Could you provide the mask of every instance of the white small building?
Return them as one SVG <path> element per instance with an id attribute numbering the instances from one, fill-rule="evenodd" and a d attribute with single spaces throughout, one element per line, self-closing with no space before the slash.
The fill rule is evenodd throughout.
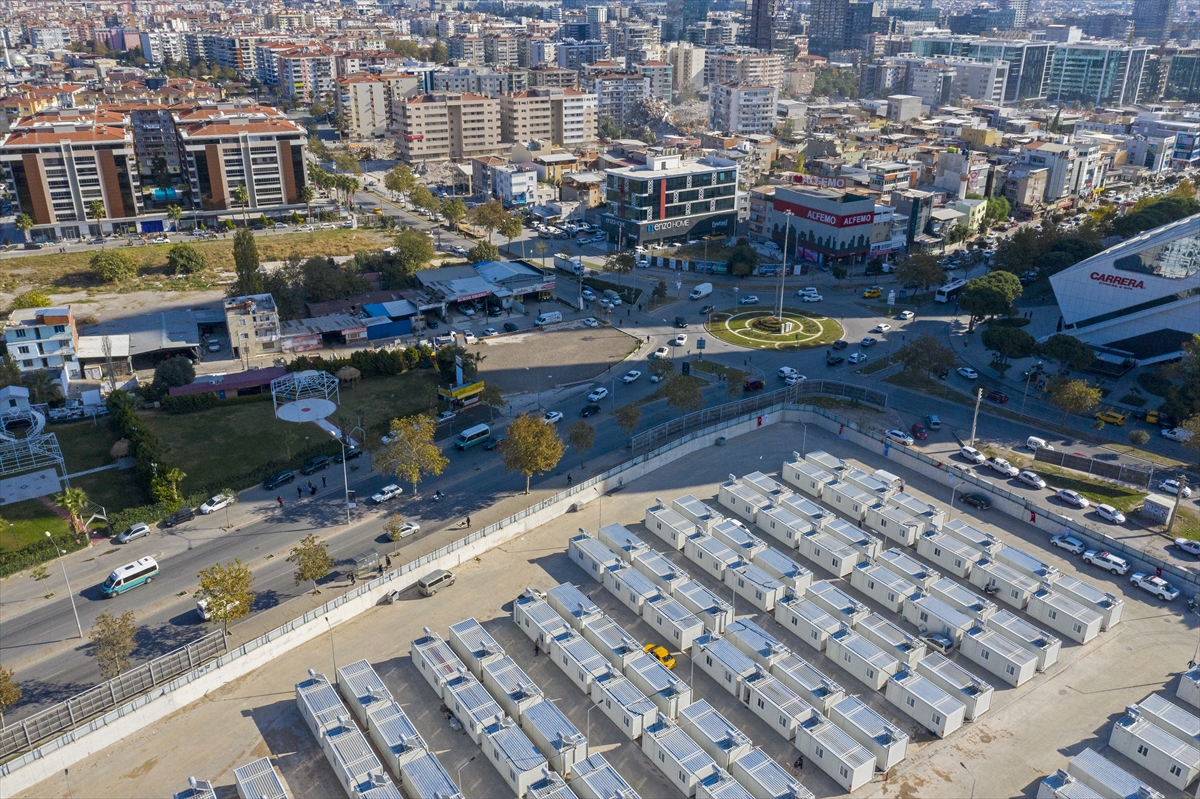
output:
<path id="1" fill-rule="evenodd" d="M 448 682 L 470 673 L 467 668 L 443 639 L 426 628 L 424 636 L 412 641 L 410 653 L 414 663 L 439 697 L 445 699 L 445 687 Z"/>
<path id="2" fill-rule="evenodd" d="M 1067 770 L 1069 774 L 1105 798 L 1114 797 L 1141 799 L 1163 799 L 1163 795 L 1131 775 L 1091 749 L 1086 748 L 1069 762 Z"/>
<path id="3" fill-rule="evenodd" d="M 744 563 L 730 567 L 725 571 L 724 582 L 738 595 L 749 601 L 756 608 L 767 613 L 772 613 L 777 603 L 787 592 L 784 584 L 762 569 L 752 563 Z"/>
<path id="4" fill-rule="evenodd" d="M 546 594 L 546 602 L 575 630 L 580 633 L 585 622 L 603 616 L 601 609 L 587 596 L 571 583 L 563 583 L 551 589 Z"/>
<path id="5" fill-rule="evenodd" d="M 614 799 L 614 797 L 627 797 L 631 799 L 640 799 L 637 793 L 629 784 L 605 758 L 602 754 L 596 753 L 576 764 L 569 781 L 569 786 L 578 799 Z"/>
<path id="6" fill-rule="evenodd" d="M 923 521 L 926 527 L 923 532 L 939 529 L 948 519 L 946 511 L 933 504 L 922 501 L 906 493 L 895 493 L 887 499 L 886 504 L 904 511 L 911 516 Z"/>
<path id="7" fill-rule="evenodd" d="M 404 712 L 398 703 L 392 701 L 387 703 L 377 703 L 370 706 L 365 724 L 369 736 L 382 756 L 384 762 L 395 775 L 401 776 L 405 764 L 428 753 L 427 745 L 412 722 Z"/>
<path id="8" fill-rule="evenodd" d="M 821 499 L 843 515 L 857 522 L 865 520 L 867 509 L 877 502 L 874 498 L 853 485 L 839 481 L 824 486 Z"/>
<path id="9" fill-rule="evenodd" d="M 679 497 L 672 501 L 671 507 L 689 521 L 698 526 L 703 534 L 710 534 L 711 526 L 725 518 L 723 514 L 690 494 Z"/>
<path id="10" fill-rule="evenodd" d="M 732 550 L 743 560 L 752 561 L 754 556 L 767 548 L 766 542 L 751 533 L 749 529 L 742 522 L 732 519 L 725 519 L 712 527 L 711 535 Z"/>
<path id="11" fill-rule="evenodd" d="M 756 527 L 792 551 L 798 547 L 800 537 L 815 528 L 812 522 L 794 513 L 781 505 L 768 505 L 759 512 L 756 522 Z"/>
<path id="12" fill-rule="evenodd" d="M 1135 706 L 1130 706 L 1127 713 L 1113 725 L 1109 746 L 1174 787 L 1182 791 L 1200 774 L 1200 753 L 1194 745 L 1186 744 L 1142 716 Z"/>
<path id="13" fill-rule="evenodd" d="M 571 628 L 561 616 L 537 593 L 527 589 L 513 602 L 513 621 L 531 640 L 546 645 L 549 641 L 572 632 Z"/>
<path id="14" fill-rule="evenodd" d="M 959 540 L 981 551 L 989 558 L 994 558 L 996 553 L 1005 546 L 995 535 L 984 531 L 960 519 L 956 519 L 948 522 L 940 528 L 939 532 Z"/>
<path id="15" fill-rule="evenodd" d="M 851 468 L 844 471 L 840 477 L 842 481 L 856 488 L 873 499 L 872 505 L 884 502 L 890 496 L 899 489 L 893 485 L 879 480 L 862 470 L 855 468 Z"/>
<path id="16" fill-rule="evenodd" d="M 806 462 L 818 467 L 829 473 L 834 475 L 841 479 L 841 474 L 845 471 L 853 467 L 845 461 L 822 450 L 814 450 L 805 454 L 803 458 Z M 797 453 L 793 453 L 793 457 L 797 457 Z"/>
<path id="17" fill-rule="evenodd" d="M 682 550 L 685 541 L 700 531 L 697 526 L 672 508 L 661 504 L 647 508 L 644 521 L 646 528 L 676 550 Z"/>
<path id="18" fill-rule="evenodd" d="M 997 632 L 1002 636 L 1033 653 L 1037 658 L 1037 671 L 1042 671 L 1057 662 L 1061 647 L 1060 639 L 1039 628 L 1017 615 L 1008 611 L 1002 611 L 985 620 L 985 626 Z"/>
<path id="19" fill-rule="evenodd" d="M 603 583 L 605 588 L 624 605 L 635 614 L 641 616 L 644 605 L 661 597 L 661 592 L 657 585 L 646 576 L 632 567 L 622 563 L 618 568 L 605 572 Z"/>
<path id="20" fill-rule="evenodd" d="M 1176 696 L 1183 701 L 1195 707 L 1200 708 L 1200 665 L 1190 669 L 1182 674 L 1180 682 L 1176 692 Z"/>
<path id="21" fill-rule="evenodd" d="M 840 628 L 840 623 L 819 606 L 807 599 L 796 595 L 789 595 L 776 604 L 775 619 L 798 638 L 819 652 L 824 651 L 828 637 Z"/>
<path id="22" fill-rule="evenodd" d="M 698 582 L 692 581 L 681 585 L 675 590 L 674 598 L 687 609 L 701 619 L 708 631 L 721 635 L 733 618 L 733 609 L 729 604 Z"/>
<path id="23" fill-rule="evenodd" d="M 879 647 L 844 624 L 841 629 L 830 636 L 826 645 L 826 653 L 828 657 L 861 682 L 877 691 L 882 689 L 889 677 L 901 668 L 899 661 Z"/>
<path id="24" fill-rule="evenodd" d="M 797 729 L 796 748 L 849 793 L 870 782 L 874 773 L 876 762 L 875 756 L 843 730 L 823 715 L 815 713 Z"/>
<path id="25" fill-rule="evenodd" d="M 1140 715 L 1189 746 L 1196 747 L 1200 746 L 1200 717 L 1190 710 L 1186 710 L 1171 702 L 1161 695 L 1152 693 L 1131 708 L 1135 707 Z"/>
<path id="26" fill-rule="evenodd" d="M 855 696 L 847 696 L 831 709 L 828 717 L 876 758 L 876 768 L 886 772 L 906 757 L 909 737 L 903 730 L 891 723 Z"/>
<path id="27" fill-rule="evenodd" d="M 777 678 L 766 674 L 759 674 L 743 681 L 740 698 L 742 703 L 786 740 L 790 741 L 794 739 L 797 728 L 815 712 L 813 708 Z"/>
<path id="28" fill-rule="evenodd" d="M 761 749 L 757 748 L 733 763 L 729 770 L 731 775 L 757 799 L 815 799 L 814 795 L 806 788 L 785 768 L 778 763 Z"/>
<path id="29" fill-rule="evenodd" d="M 774 504 L 791 495 L 792 491 L 789 487 L 759 471 L 755 471 L 740 478 L 741 483 L 753 489 Z"/>
<path id="30" fill-rule="evenodd" d="M 959 648 L 964 657 L 987 670 L 1014 687 L 1019 686 L 1033 677 L 1036 673 L 1037 659 L 1036 655 L 993 630 L 980 625 L 970 628 L 961 638 Z"/>
<path id="31" fill-rule="evenodd" d="M 639 553 L 649 550 L 649 546 L 640 538 L 628 530 L 624 525 L 614 523 L 602 527 L 598 532 L 597 539 L 607 547 L 626 563 L 631 563 L 634 556 Z"/>
<path id="32" fill-rule="evenodd" d="M 945 571 L 963 579 L 967 578 L 974 563 L 983 557 L 983 552 L 959 540 L 937 532 L 929 531 L 917 539 L 916 548 L 919 554 Z"/>
<path id="33" fill-rule="evenodd" d="M 926 654 L 926 646 L 922 641 L 906 633 L 902 629 L 879 614 L 871 613 L 857 622 L 854 627 L 855 631 L 893 656 L 905 666 L 912 669 Z"/>
<path id="34" fill-rule="evenodd" d="M 590 620 L 583 626 L 582 635 L 611 665 L 623 672 L 626 665 L 644 653 L 643 645 L 607 615 L 603 615 L 598 618 Z"/>
<path id="35" fill-rule="evenodd" d="M 804 535 L 800 541 L 799 551 L 801 555 L 837 577 L 846 577 L 862 559 L 861 553 L 837 539 L 825 533 L 815 531 Z"/>
<path id="36" fill-rule="evenodd" d="M 1102 631 L 1107 631 L 1121 620 L 1124 604 L 1123 600 L 1111 593 L 1104 592 L 1088 583 L 1075 577 L 1064 573 L 1059 575 L 1053 584 L 1053 590 L 1099 613 L 1102 620 L 1101 627 Z"/>
<path id="37" fill-rule="evenodd" d="M 806 461 L 800 460 L 792 460 L 784 463 L 781 474 L 783 480 L 813 498 L 820 499 L 826 486 L 837 482 L 837 478 L 829 472 Z"/>
<path id="38" fill-rule="evenodd" d="M 466 674 L 447 683 L 445 687 L 444 703 L 450 711 L 462 724 L 465 730 L 476 744 L 481 744 L 487 727 L 498 723 L 506 714 L 480 682 L 470 675 Z"/>
<path id="39" fill-rule="evenodd" d="M 896 475 L 883 469 L 875 469 L 870 476 L 893 492 L 903 491 L 904 487 L 904 481 Z"/>
<path id="40" fill-rule="evenodd" d="M 892 612 L 901 613 L 905 599 L 918 590 L 916 585 L 900 576 L 876 560 L 861 562 L 850 574 L 850 584 L 856 589 L 870 598 L 883 605 Z"/>
<path id="41" fill-rule="evenodd" d="M 476 678 L 482 680 L 482 668 L 485 664 L 493 662 L 505 657 L 505 651 L 475 618 L 469 618 L 453 625 L 449 629 L 448 643 Z"/>
<path id="42" fill-rule="evenodd" d="M 753 749 L 752 741 L 705 700 L 701 700 L 680 711 L 678 725 L 720 766 L 727 769 L 734 761 L 747 754 Z"/>
<path id="43" fill-rule="evenodd" d="M 760 672 L 760 668 L 751 658 L 741 651 L 731 642 L 722 638 L 713 636 L 703 636 L 694 643 L 698 651 L 693 654 L 694 663 L 734 696 L 740 697 L 743 681 Z"/>
<path id="44" fill-rule="evenodd" d="M 830 708 L 845 696 L 844 688 L 806 661 L 793 653 L 771 664 L 771 674 L 817 710 L 827 715 Z"/>
<path id="45" fill-rule="evenodd" d="M 629 663 L 624 670 L 625 676 L 656 705 L 660 713 L 669 719 L 674 720 L 682 709 L 691 704 L 692 698 L 691 687 L 665 667 L 654 657 L 647 653 Z"/>
<path id="46" fill-rule="evenodd" d="M 811 584 L 805 592 L 805 598 L 815 603 L 839 622 L 852 627 L 861 619 L 870 613 L 870 609 L 842 590 L 829 581 L 822 580 Z"/>
<path id="47" fill-rule="evenodd" d="M 998 608 L 995 603 L 973 592 L 953 580 L 944 577 L 927 588 L 929 595 L 937 598 L 966 615 L 985 620 L 997 612 Z"/>
<path id="48" fill-rule="evenodd" d="M 696 794 L 697 784 L 714 773 L 719 766 L 680 726 L 661 716 L 644 729 L 642 736 L 642 751 L 685 796 L 690 797 Z"/>
<path id="49" fill-rule="evenodd" d="M 726 771 L 718 766 L 713 773 L 698 783 L 695 795 L 696 799 L 756 799 Z"/>
<path id="50" fill-rule="evenodd" d="M 568 556 L 587 573 L 588 577 L 597 582 L 603 583 L 607 573 L 623 563 L 614 551 L 597 539 L 585 534 L 581 534 L 571 538 L 568 543 Z"/>
<path id="51" fill-rule="evenodd" d="M 463 796 L 449 774 L 433 754 L 427 752 L 401 765 L 400 775 L 405 795 L 414 799 L 463 799 Z M 253 797 L 243 797 L 243 799 L 258 799 L 258 794 Z"/>
<path id="52" fill-rule="evenodd" d="M 591 687 L 590 695 L 593 702 L 630 740 L 636 740 L 642 736 L 645 727 L 653 723 L 658 714 L 657 706 L 629 680 L 617 671 L 613 670 L 606 675 L 593 681 Z"/>
<path id="53" fill-rule="evenodd" d="M 546 649 L 547 654 L 566 676 L 586 694 L 590 693 L 591 684 L 594 680 L 607 673 L 611 665 L 589 642 L 577 633 L 572 633 L 551 639 Z"/>
<path id="54" fill-rule="evenodd" d="M 485 759 L 489 761 L 519 799 L 525 796 L 530 786 L 542 777 L 548 762 L 511 718 L 505 717 L 486 728 L 481 745 Z"/>
<path id="55" fill-rule="evenodd" d="M 965 709 L 964 718 L 968 721 L 973 721 L 990 708 L 990 703 L 994 690 L 992 686 L 939 653 L 930 653 L 915 666 L 917 672 L 963 703 Z"/>
<path id="56" fill-rule="evenodd" d="M 883 549 L 882 540 L 866 533 L 855 525 L 842 519 L 832 517 L 828 517 L 823 520 L 820 528 L 822 532 L 832 536 L 859 552 L 868 559 L 873 559 L 879 556 Z"/>
<path id="57" fill-rule="evenodd" d="M 1100 614 L 1057 592 L 1044 588 L 1031 596 L 1027 609 L 1030 616 L 1070 639 L 1082 644 L 1086 643 L 1099 634 L 1102 622 Z"/>
<path id="58" fill-rule="evenodd" d="M 990 595 L 1019 610 L 1023 610 L 1032 596 L 1040 587 L 1038 582 L 1032 578 L 1013 569 L 1005 564 L 984 557 L 977 561 L 973 566 L 969 578 L 970 583 L 984 590 Z"/>
<path id="59" fill-rule="evenodd" d="M 683 551 L 686 557 L 715 579 L 723 582 L 726 569 L 741 562 L 741 558 L 724 544 L 709 535 L 702 534 L 694 536 L 685 543 Z"/>
<path id="60" fill-rule="evenodd" d="M 269 758 L 263 757 L 234 769 L 235 784 L 239 799 L 287 799 L 288 795 Z"/>
<path id="61" fill-rule="evenodd" d="M 1054 582 L 1061 573 L 1058 569 L 1016 547 L 1008 546 L 1000 548 L 994 555 L 995 559 L 1026 575 L 1043 582 Z"/>
<path id="62" fill-rule="evenodd" d="M 540 778 L 529 786 L 527 794 L 528 799 L 578 799 L 564 780 L 557 774 L 546 769 Z"/>
<path id="63" fill-rule="evenodd" d="M 787 592 L 801 594 L 812 583 L 813 575 L 811 571 L 776 549 L 768 548 L 756 554 L 752 560 L 753 564 L 783 584 Z"/>
<path id="64" fill-rule="evenodd" d="M 638 571 L 647 577 L 666 595 L 673 595 L 676 588 L 680 585 L 691 580 L 690 575 L 656 550 L 647 550 L 634 556 L 632 560 L 632 566 Z"/>
<path id="65" fill-rule="evenodd" d="M 941 573 L 929 567 L 905 551 L 897 548 L 893 548 L 881 553 L 878 559 L 879 563 L 898 575 L 910 581 L 923 591 L 942 577 Z"/>
<path id="66" fill-rule="evenodd" d="M 885 697 L 895 706 L 942 739 L 962 726 L 965 716 L 965 707 L 963 703 L 915 671 L 903 670 L 890 677 L 885 690 Z"/>
<path id="67" fill-rule="evenodd" d="M 758 511 L 764 507 L 772 504 L 770 500 L 754 489 L 732 479 L 720 485 L 718 493 L 718 502 L 722 506 L 751 524 L 755 523 Z"/>
<path id="68" fill-rule="evenodd" d="M 694 641 L 704 633 L 704 626 L 700 619 L 689 611 L 677 601 L 670 597 L 662 596 L 645 603 L 642 609 L 642 619 L 662 636 L 668 649 L 685 653 L 690 651 Z"/>
<path id="69" fill-rule="evenodd" d="M 1089 788 L 1063 769 L 1059 769 L 1055 774 L 1049 775 L 1039 784 L 1036 799 L 1105 799 L 1102 795 Z"/>
<path id="70" fill-rule="evenodd" d="M 974 625 L 974 620 L 941 600 L 924 593 L 920 592 L 909 597 L 905 602 L 903 610 L 903 617 L 916 627 L 922 635 L 929 634 L 942 634 L 949 637 L 957 643 L 961 641 L 964 633 Z"/>
<path id="71" fill-rule="evenodd" d="M 910 515 L 904 510 L 885 504 L 877 504 L 868 509 L 865 521 L 867 528 L 890 540 L 905 546 L 913 546 L 918 536 L 927 530 L 928 526 L 924 521 Z"/>
<path id="72" fill-rule="evenodd" d="M 829 518 L 836 518 L 835 514 L 803 496 L 794 495 L 781 501 L 779 506 L 812 524 L 815 529 L 819 529 L 822 523 Z"/>
<path id="73" fill-rule="evenodd" d="M 338 680 L 337 687 L 346 704 L 364 728 L 368 726 L 368 714 L 373 707 L 394 703 L 393 697 L 368 661 L 364 659 L 338 669 L 337 674 Z"/>
<path id="74" fill-rule="evenodd" d="M 482 684 L 496 700 L 508 715 L 520 723 L 527 709 L 546 700 L 544 694 L 532 679 L 509 656 L 486 663 L 482 669 Z"/>
<path id="75" fill-rule="evenodd" d="M 588 757 L 588 742 L 584 734 L 579 731 L 553 701 L 545 701 L 531 707 L 523 714 L 520 725 L 530 740 L 558 774 L 568 777 L 576 764 Z"/>
<path id="76" fill-rule="evenodd" d="M 784 643 L 767 632 L 747 617 L 734 622 L 728 626 L 724 637 L 766 671 L 776 661 L 789 653 L 788 647 Z"/>
<path id="77" fill-rule="evenodd" d="M 325 676 L 310 669 L 308 679 L 295 684 L 295 693 L 297 709 L 313 736 L 320 742 L 325 732 L 345 727 L 349 720 L 349 715 L 337 692 Z"/>

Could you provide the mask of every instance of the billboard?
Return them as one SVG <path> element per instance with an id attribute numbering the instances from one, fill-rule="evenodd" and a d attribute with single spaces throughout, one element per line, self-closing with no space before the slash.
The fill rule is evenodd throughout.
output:
<path id="1" fill-rule="evenodd" d="M 842 189 L 846 188 L 847 182 L 845 178 L 839 177 L 829 177 L 800 174 L 791 176 L 793 184 L 825 188 Z"/>

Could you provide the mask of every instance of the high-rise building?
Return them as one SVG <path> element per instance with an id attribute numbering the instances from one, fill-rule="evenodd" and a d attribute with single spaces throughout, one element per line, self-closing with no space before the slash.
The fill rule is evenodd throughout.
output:
<path id="1" fill-rule="evenodd" d="M 747 8 L 748 28 L 746 40 L 747 45 L 767 53 L 771 52 L 774 44 L 774 20 L 776 4 L 774 0 L 747 0 Z"/>
<path id="2" fill-rule="evenodd" d="M 620 124 L 625 124 L 629 115 L 632 113 L 637 102 L 650 97 L 650 78 L 639 73 L 617 73 L 608 72 L 585 76 L 582 81 L 584 91 L 597 95 L 598 114 L 601 119 L 609 118 Z"/>
<path id="3" fill-rule="evenodd" d="M 670 103 L 673 96 L 673 69 L 671 64 L 660 61 L 649 61 L 632 65 L 632 70 L 647 76 L 650 80 L 650 95 L 652 99 L 664 101 Z"/>
<path id="4" fill-rule="evenodd" d="M 408 99 L 395 105 L 393 123 L 396 130 L 401 159 L 407 163 L 446 160 L 463 161 L 479 156 L 495 154 L 502 151 L 500 139 L 500 105 L 498 100 L 470 93 L 455 94 L 427 94 Z"/>
<path id="5" fill-rule="evenodd" d="M 1081 42 L 1068 45 L 1058 45 L 1055 49 L 1051 65 L 1048 88 L 1048 100 L 1060 103 L 1074 100 L 1096 104 L 1131 105 L 1138 103 L 1141 95 L 1144 67 L 1151 47 L 1132 45 L 1121 42 Z"/>
<path id="6" fill-rule="evenodd" d="M 1056 46 L 1051 42 L 966 36 L 915 36 L 912 41 L 912 52 L 919 57 L 946 56 L 960 56 L 987 62 L 1006 61 L 1010 64 L 1002 102 L 1006 104 L 1046 99 L 1049 89 L 1050 68 Z"/>
<path id="7" fill-rule="evenodd" d="M 667 60 L 673 68 L 672 76 L 674 93 L 678 93 L 686 87 L 698 89 L 703 85 L 704 79 L 706 50 L 687 42 L 680 42 L 671 47 L 667 53 Z"/>
<path id="8" fill-rule="evenodd" d="M 1013 23 L 1013 27 L 1017 29 L 1023 29 L 1027 27 L 1028 15 L 1030 4 L 1030 0 L 1000 0 L 1000 8 L 1006 10 L 1011 10 L 1015 12 Z"/>
<path id="9" fill-rule="evenodd" d="M 813 0 L 811 6 L 809 34 L 809 50 L 811 54 L 827 57 L 830 52 L 842 48 L 845 37 L 845 25 L 849 0 Z"/>
<path id="10" fill-rule="evenodd" d="M 346 128 L 353 138 L 371 138 L 385 134 L 390 122 L 390 116 L 384 81 L 377 76 L 361 74 L 344 77 L 338 81 L 339 90 L 336 95 L 336 103 L 338 111 L 346 121 Z"/>
<path id="11" fill-rule="evenodd" d="M 737 135 L 766 133 L 771 131 L 776 123 L 776 107 L 778 99 L 778 89 L 773 86 L 756 86 L 731 83 L 718 83 L 709 86 L 709 124 L 713 129 Z"/>
<path id="12" fill-rule="evenodd" d="M 499 97 L 502 141 L 510 143 L 523 143 L 544 138 L 555 145 L 571 148 L 594 142 L 598 139 L 597 96 L 568 88 L 539 88 Z"/>
<path id="13" fill-rule="evenodd" d="M 706 59 L 705 68 L 707 84 L 732 83 L 773 86 L 779 89 L 782 85 L 783 59 L 780 55 L 748 53 L 742 52 L 715 55 Z"/>
<path id="14" fill-rule="evenodd" d="M 690 26 L 707 19 L 709 8 L 709 0 L 683 0 L 682 9 L 682 20 L 684 27 Z"/>
<path id="15" fill-rule="evenodd" d="M 1135 0 L 1132 16 L 1134 27 L 1134 38 L 1144 38 L 1146 43 L 1152 45 L 1158 45 L 1170 38 L 1171 26 L 1175 15 L 1176 5 L 1176 0 Z"/>

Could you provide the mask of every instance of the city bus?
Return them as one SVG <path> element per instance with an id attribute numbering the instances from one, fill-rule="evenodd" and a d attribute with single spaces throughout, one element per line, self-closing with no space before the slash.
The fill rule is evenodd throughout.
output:
<path id="1" fill-rule="evenodd" d="M 936 290 L 935 299 L 939 302 L 948 302 L 956 300 L 960 291 L 965 285 L 967 281 L 963 279 L 954 279 Z"/>
<path id="2" fill-rule="evenodd" d="M 491 435 L 491 431 L 489 426 L 485 424 L 478 424 L 463 431 L 457 438 L 455 442 L 456 447 L 461 450 L 465 450 L 476 445 L 483 443 L 489 439 Z"/>
<path id="3" fill-rule="evenodd" d="M 102 585 L 102 591 L 106 597 L 111 598 L 141 585 L 152 581 L 159 573 L 159 567 L 154 558 L 146 556 L 113 571 Z"/>

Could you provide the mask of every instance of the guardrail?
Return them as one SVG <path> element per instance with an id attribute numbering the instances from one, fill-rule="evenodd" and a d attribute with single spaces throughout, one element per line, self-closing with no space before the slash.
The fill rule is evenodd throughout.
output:
<path id="1" fill-rule="evenodd" d="M 1035 460 L 1057 466 L 1142 488 L 1150 488 L 1154 472 L 1153 467 L 1149 470 L 1135 468 L 1118 462 L 1110 462 L 1050 449 L 1039 447 L 1034 456 Z"/>

